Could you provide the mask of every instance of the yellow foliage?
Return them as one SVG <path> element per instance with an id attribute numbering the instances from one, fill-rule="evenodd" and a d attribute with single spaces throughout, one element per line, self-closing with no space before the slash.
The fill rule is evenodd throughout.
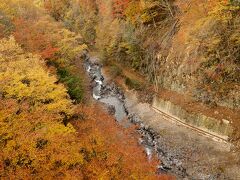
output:
<path id="1" fill-rule="evenodd" d="M 63 173 L 71 167 L 83 164 L 83 157 L 79 150 L 79 143 L 74 129 L 72 125 L 64 126 L 61 122 L 62 116 L 46 111 L 40 107 L 30 110 L 31 105 L 26 102 L 19 103 L 15 100 L 11 99 L 3 100 L 0 97 L 0 152 L 2 160 L 0 162 L 1 166 L 3 166 L 3 162 L 10 162 L 4 165 L 5 171 L 9 175 L 14 175 L 18 169 L 22 173 L 17 175 L 20 177 L 25 177 L 32 176 L 30 172 L 26 174 L 22 174 L 25 168 L 26 169 L 38 171 L 38 177 L 41 176 L 41 170 L 45 173 L 51 171 L 51 174 L 46 175 L 51 178 L 56 172 L 62 171 Z M 4 171 L 0 170 L 1 177 L 4 177 Z M 54 167 L 56 171 L 52 171 Z M 59 163 L 58 167 L 55 165 Z"/>
<path id="2" fill-rule="evenodd" d="M 48 128 L 46 132 L 48 136 L 53 136 L 59 134 L 63 135 L 67 135 L 67 134 L 75 132 L 75 131 L 74 127 L 70 124 L 69 123 L 66 127 L 64 124 L 56 123 L 54 124 L 50 124 L 52 125 L 48 126 Z"/>
<path id="3" fill-rule="evenodd" d="M 61 37 L 61 41 L 58 44 L 58 46 L 60 49 L 61 56 L 63 57 L 65 61 L 70 62 L 80 55 L 82 54 L 83 50 L 85 50 L 88 48 L 87 45 L 82 43 L 82 38 L 80 35 L 76 35 L 76 34 L 66 29 L 62 29 L 59 33 Z"/>
<path id="4" fill-rule="evenodd" d="M 13 7 L 12 9 L 12 0 L 1 0 L 0 7 L 1 12 L 2 12 L 12 18 L 13 18 L 16 13 L 16 11 Z"/>
<path id="5" fill-rule="evenodd" d="M 56 77 L 48 73 L 44 63 L 39 56 L 24 52 L 16 42 L 14 38 L 10 37 L 9 39 L 1 39 L 0 42 L 0 104 L 0 151 L 3 160 L 1 166 L 4 161 L 10 163 L 4 166 L 10 170 L 16 169 L 14 171 L 20 170 L 22 167 L 45 172 L 50 170 L 56 166 L 64 171 L 73 166 L 79 165 L 83 163 L 83 157 L 79 150 L 74 127 L 70 123 L 66 126 L 62 123 L 63 119 L 62 112 L 70 116 L 73 112 L 73 106 L 63 85 L 57 83 Z M 0 175 L 4 176 L 1 171 Z M 10 172 L 8 174 L 14 174 Z M 32 173 L 26 173 L 29 175 Z"/>
<path id="6" fill-rule="evenodd" d="M 139 17 L 139 12 L 140 14 L 141 10 L 140 2 L 136 1 L 131 1 L 128 6 L 126 10 L 125 11 L 126 16 L 128 19 L 132 24 L 136 24 Z"/>
<path id="7" fill-rule="evenodd" d="M 224 22 L 229 22 L 233 17 L 233 16 L 232 12 L 234 11 L 238 11 L 240 10 L 240 6 L 234 6 L 229 3 L 231 2 L 227 2 L 224 0 L 220 0 L 216 6 L 214 7 L 212 11 L 210 11 L 209 16 L 211 16 L 215 18 L 216 20 L 220 20 Z"/>
<path id="8" fill-rule="evenodd" d="M 70 115 L 72 112 L 72 104 L 68 97 L 68 95 L 64 86 L 60 84 L 56 84 L 57 80 L 55 76 L 51 75 L 45 71 L 44 65 L 38 56 L 27 53 L 24 54 L 20 47 L 16 43 L 12 36 L 9 40 L 5 39 L 0 40 L 0 60 L 1 64 L 0 71 L 0 83 L 1 85 L 0 90 L 6 98 L 13 98 L 19 100 L 27 100 L 36 106 L 43 106 L 46 110 L 58 113 L 63 112 Z"/>

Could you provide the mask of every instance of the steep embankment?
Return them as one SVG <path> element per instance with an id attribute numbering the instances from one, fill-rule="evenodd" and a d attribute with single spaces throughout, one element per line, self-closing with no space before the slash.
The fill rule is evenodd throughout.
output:
<path id="1" fill-rule="evenodd" d="M 198 1 L 198 3 L 194 3 L 194 1 L 189 1 L 189 4 L 181 3 L 181 1 L 177 1 L 176 4 L 181 13 L 176 15 L 179 20 L 179 29 L 173 36 L 171 45 L 165 57 L 164 63 L 159 67 L 160 72 L 158 79 L 164 88 L 178 92 L 192 97 L 196 100 L 213 106 L 221 106 L 233 109 L 239 109 L 239 45 L 239 7 L 230 5 L 225 2 L 213 1 Z M 157 55 L 161 55 L 163 54 L 160 50 Z"/>

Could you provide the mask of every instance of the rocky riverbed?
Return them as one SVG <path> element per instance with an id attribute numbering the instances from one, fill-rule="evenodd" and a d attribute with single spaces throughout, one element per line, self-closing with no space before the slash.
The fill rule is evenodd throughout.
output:
<path id="1" fill-rule="evenodd" d="M 230 163 L 230 158 L 238 158 L 235 154 L 229 152 L 229 145 L 213 141 L 190 130 L 167 121 L 162 118 L 159 114 L 152 110 L 149 104 L 145 103 L 140 103 L 137 98 L 136 92 L 128 91 L 129 92 L 124 92 L 112 82 L 105 81 L 102 71 L 102 67 L 98 58 L 91 57 L 87 54 L 85 58 L 85 67 L 92 81 L 91 85 L 93 90 L 93 97 L 97 100 L 105 104 L 108 108 L 109 113 L 115 116 L 116 119 L 120 124 L 123 120 L 128 119 L 128 121 L 123 123 L 127 126 L 131 123 L 138 126 L 138 131 L 141 136 L 139 141 L 144 147 L 150 161 L 154 152 L 157 155 L 161 162 L 161 163 L 158 167 L 158 173 L 167 173 L 172 174 L 179 179 L 237 179 L 239 174 L 235 173 L 236 171 L 240 169 L 236 163 Z"/>

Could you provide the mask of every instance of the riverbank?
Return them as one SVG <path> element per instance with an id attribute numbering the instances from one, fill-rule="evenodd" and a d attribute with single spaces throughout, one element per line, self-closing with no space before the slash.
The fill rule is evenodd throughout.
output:
<path id="1" fill-rule="evenodd" d="M 142 85 L 147 85 L 147 89 L 148 93 L 154 94 L 158 97 L 166 101 L 171 101 L 173 104 L 181 106 L 182 108 L 191 113 L 197 113 L 202 114 L 209 117 L 214 118 L 220 121 L 223 119 L 229 120 L 227 121 L 232 122 L 238 122 L 240 117 L 239 118 L 240 111 L 236 109 L 237 110 L 235 110 L 228 108 L 218 106 L 214 107 L 208 106 L 196 101 L 186 94 L 180 94 L 176 92 L 165 89 L 158 89 L 157 93 L 156 90 L 152 84 L 148 83 L 146 83 L 147 81 L 144 76 L 133 70 L 123 66 L 122 64 L 114 62 L 109 63 L 109 65 L 104 67 L 104 73 L 108 74 L 110 80 L 113 80 L 113 77 L 111 77 L 111 66 L 116 66 L 120 69 L 121 69 L 122 74 L 114 79 L 115 82 L 125 90 L 129 89 L 128 88 L 125 83 L 125 79 L 123 78 L 129 78 L 133 80 L 137 81 Z"/>
<path id="2" fill-rule="evenodd" d="M 176 171 L 180 167 L 186 170 L 185 178 L 193 179 L 238 179 L 240 174 L 237 173 L 240 169 L 237 163 L 239 159 L 238 155 L 230 151 L 230 145 L 223 143 L 214 141 L 204 136 L 200 135 L 196 132 L 167 120 L 163 118 L 160 114 L 156 112 L 151 108 L 149 104 L 139 102 L 135 91 L 129 91 L 125 93 L 127 101 L 127 107 L 130 111 L 135 113 L 142 121 L 142 122 L 156 133 L 156 137 L 155 141 L 158 143 L 157 147 L 162 147 L 156 150 L 159 152 L 160 158 L 164 165 L 173 169 L 170 170 Z"/>
<path id="3" fill-rule="evenodd" d="M 176 175 L 180 178 L 212 179 L 236 179 L 240 176 L 238 173 L 240 169 L 238 165 L 239 158 L 236 154 L 230 151 L 230 144 L 214 141 L 195 132 L 189 129 L 166 120 L 158 113 L 153 110 L 148 103 L 141 102 L 140 94 L 133 90 L 129 91 L 122 77 L 113 78 L 108 67 L 103 67 L 103 73 L 108 82 L 114 81 L 124 89 L 126 100 L 126 106 L 129 112 L 134 112 L 134 115 L 152 132 L 151 139 L 156 143 L 155 147 L 159 157 L 163 164 L 164 168 Z"/>

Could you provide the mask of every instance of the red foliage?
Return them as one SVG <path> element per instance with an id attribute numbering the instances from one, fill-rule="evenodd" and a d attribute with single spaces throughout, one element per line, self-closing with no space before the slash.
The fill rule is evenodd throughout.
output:
<path id="1" fill-rule="evenodd" d="M 44 32 L 46 31 L 45 29 L 46 27 L 39 26 L 35 26 L 35 24 L 34 20 L 21 18 L 15 18 L 13 22 L 15 26 L 15 30 L 13 34 L 17 42 L 23 46 L 23 48 L 31 52 L 36 53 L 42 55 L 43 59 L 53 58 L 55 54 L 58 50 L 53 44 L 56 40 L 49 32 Z"/>
<path id="2" fill-rule="evenodd" d="M 41 57 L 45 59 L 49 59 L 53 58 L 55 54 L 59 49 L 60 48 L 55 48 L 51 46 L 50 47 L 46 47 L 46 49 L 45 49 L 40 53 Z"/>
<path id="3" fill-rule="evenodd" d="M 113 16 L 116 18 L 120 18 L 124 17 L 124 12 L 128 5 L 130 1 L 131 0 L 113 0 Z"/>
<path id="4" fill-rule="evenodd" d="M 93 161 L 88 161 L 89 165 L 86 171 L 90 179 L 94 179 L 93 172 L 102 172 L 107 171 L 107 176 L 112 177 L 126 179 L 133 175 L 138 179 L 175 179 L 171 177 L 166 175 L 156 175 L 156 167 L 159 162 L 153 158 L 150 162 L 145 153 L 143 148 L 138 144 L 138 136 L 134 128 L 135 127 L 126 129 L 122 127 L 109 115 L 103 112 L 101 108 L 93 106 L 95 107 L 80 107 L 77 113 L 85 116 L 83 121 L 75 121 L 74 124 L 78 131 L 80 141 L 85 145 L 85 151 L 89 153 L 94 151 L 96 157 L 91 160 Z"/>
<path id="5" fill-rule="evenodd" d="M 107 9 L 108 9 L 106 4 L 104 3 L 100 0 L 98 0 L 97 2 L 99 13 L 99 14 L 103 16 L 104 15 L 106 15 Z"/>

